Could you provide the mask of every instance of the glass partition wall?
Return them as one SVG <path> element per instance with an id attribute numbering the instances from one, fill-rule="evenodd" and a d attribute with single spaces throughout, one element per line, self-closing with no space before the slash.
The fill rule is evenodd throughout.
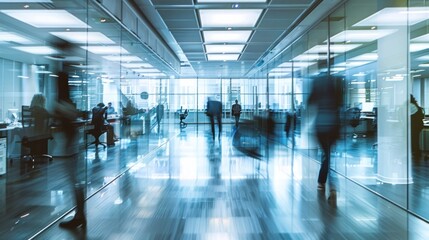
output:
<path id="1" fill-rule="evenodd" d="M 410 117 L 413 111 L 410 107 L 411 94 L 415 97 L 419 105 L 427 111 L 428 102 L 426 81 L 428 77 L 427 67 L 429 43 L 428 32 L 428 5 L 426 1 L 415 0 L 392 1 L 350 0 L 343 3 L 289 46 L 277 58 L 267 65 L 269 86 L 275 86 L 279 83 L 284 86 L 283 101 L 287 104 L 279 109 L 297 114 L 294 146 L 297 151 L 320 161 L 320 151 L 314 138 L 314 113 L 308 108 L 307 99 L 312 79 L 318 74 L 325 72 L 342 79 L 343 105 L 341 111 L 341 136 L 332 150 L 333 159 L 331 166 L 336 172 L 350 179 L 403 208 L 429 220 L 429 212 L 423 203 L 429 200 L 425 193 L 429 184 L 429 177 L 422 173 L 427 171 L 426 157 L 427 151 L 427 131 L 426 121 L 422 131 L 416 135 L 412 130 L 414 126 Z M 272 102 L 276 102 L 277 92 L 269 87 L 268 93 Z M 414 148 L 421 150 L 413 153 Z"/>

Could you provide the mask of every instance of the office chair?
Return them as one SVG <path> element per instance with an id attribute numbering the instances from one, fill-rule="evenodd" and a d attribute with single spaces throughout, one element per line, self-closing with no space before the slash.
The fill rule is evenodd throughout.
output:
<path id="1" fill-rule="evenodd" d="M 180 123 L 180 128 L 182 129 L 187 127 L 187 123 L 185 122 L 184 121 L 188 115 L 188 109 L 187 109 L 183 112 L 185 113 L 179 113 L 179 118 L 180 120 L 179 125 Z"/>
<path id="2" fill-rule="evenodd" d="M 22 106 L 21 117 L 22 130 L 21 147 L 21 160 L 24 162 L 21 165 L 21 173 L 28 166 L 33 168 L 38 159 L 46 159 L 50 162 L 52 162 L 53 158 L 52 156 L 48 154 L 48 140 L 54 139 L 53 138 L 50 132 L 49 120 L 49 116 L 48 112 L 44 109 L 35 107 L 36 108 L 32 109 L 28 106 Z"/>
<path id="3" fill-rule="evenodd" d="M 353 129 L 353 133 L 352 136 L 353 138 L 357 138 L 359 136 L 355 131 L 356 127 L 359 126 L 360 122 L 361 112 L 359 108 L 353 107 L 355 108 L 349 108 L 347 111 L 348 121 L 350 125 Z"/>

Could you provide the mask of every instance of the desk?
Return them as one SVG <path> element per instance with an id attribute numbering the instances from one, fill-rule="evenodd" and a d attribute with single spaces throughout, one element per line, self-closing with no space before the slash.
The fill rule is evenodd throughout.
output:
<path id="1" fill-rule="evenodd" d="M 11 135 L 15 129 L 20 129 L 23 127 L 19 124 L 12 124 L 14 125 L 10 125 L 5 128 L 1 128 L 0 131 L 0 175 L 6 174 L 7 170 L 7 159 L 12 155 L 10 152 L 10 147 L 7 146 L 12 146 L 12 150 L 15 147 L 14 138 L 15 135 Z"/>

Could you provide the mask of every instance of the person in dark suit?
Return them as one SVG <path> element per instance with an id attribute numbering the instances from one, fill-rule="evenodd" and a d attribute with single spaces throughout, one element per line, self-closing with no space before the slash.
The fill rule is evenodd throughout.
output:
<path id="1" fill-rule="evenodd" d="M 234 117 L 235 117 L 235 127 L 238 127 L 238 125 L 242 109 L 240 103 L 239 105 L 238 100 L 235 100 L 235 104 L 232 105 L 231 112 Z"/>
<path id="2" fill-rule="evenodd" d="M 339 137 L 340 133 L 340 115 L 339 113 L 342 102 L 341 82 L 339 77 L 330 76 L 325 73 L 320 74 L 312 80 L 312 86 L 308 101 L 308 104 L 316 108 L 315 129 L 317 139 L 322 150 L 322 156 L 318 179 L 318 190 L 324 191 L 326 182 L 329 174 L 330 200 L 336 200 L 336 180 L 329 172 L 330 168 L 331 150 L 332 145 L 334 144 Z"/>
<path id="3" fill-rule="evenodd" d="M 215 118 L 218 124 L 219 132 L 218 138 L 220 139 L 220 135 L 222 131 L 222 120 L 221 122 L 222 114 L 222 103 L 219 101 L 211 97 L 208 98 L 207 107 L 207 116 L 209 117 L 211 126 L 212 136 L 214 140 L 215 138 Z"/>
<path id="4" fill-rule="evenodd" d="M 417 101 L 414 96 L 410 93 L 410 103 L 411 125 L 411 147 L 413 158 L 416 160 L 420 159 L 421 155 L 419 140 L 420 138 L 420 134 L 424 127 L 423 121 L 424 117 L 424 113 L 423 109 L 419 106 Z"/>

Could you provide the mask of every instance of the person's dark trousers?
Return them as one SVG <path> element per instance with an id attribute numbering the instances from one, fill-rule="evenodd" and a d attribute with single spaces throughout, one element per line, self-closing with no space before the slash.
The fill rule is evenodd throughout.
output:
<path id="1" fill-rule="evenodd" d="M 239 115 L 235 115 L 235 126 L 238 127 L 239 120 L 240 116 Z"/>
<path id="2" fill-rule="evenodd" d="M 222 118 L 221 114 L 220 114 L 216 116 L 219 130 L 219 139 L 222 131 Z"/>
<path id="3" fill-rule="evenodd" d="M 412 153 L 415 158 L 419 158 L 420 158 L 421 154 L 420 149 L 420 145 L 419 141 L 420 135 L 420 130 L 411 129 L 411 143 Z M 417 160 L 419 159 L 415 159 Z"/>
<path id="4" fill-rule="evenodd" d="M 332 142 L 332 138 L 328 132 L 324 133 L 317 133 L 317 137 L 321 148 L 322 148 L 322 154 L 321 165 L 318 178 L 318 183 L 324 184 L 326 183 L 329 172 L 330 164 L 330 153 Z"/>
<path id="5" fill-rule="evenodd" d="M 215 138 L 215 131 L 214 120 L 214 116 L 209 116 L 211 126 L 211 130 L 213 139 Z"/>

